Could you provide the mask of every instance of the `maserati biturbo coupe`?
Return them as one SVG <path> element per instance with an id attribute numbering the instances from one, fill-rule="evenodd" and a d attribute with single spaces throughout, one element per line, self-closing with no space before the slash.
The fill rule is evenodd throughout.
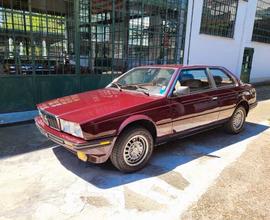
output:
<path id="1" fill-rule="evenodd" d="M 39 116 L 35 118 L 36 125 L 42 133 L 54 142 L 73 152 L 80 160 L 95 163 L 102 163 L 110 159 L 115 167 L 124 172 L 131 172 L 136 171 L 144 167 L 151 157 L 154 146 L 164 143 L 176 138 L 185 137 L 218 126 L 224 126 L 225 130 L 233 134 L 239 133 L 243 128 L 247 114 L 257 103 L 255 89 L 250 85 L 242 82 L 228 70 L 222 67 L 210 66 L 157 65 L 155 66 L 145 66 L 134 68 L 115 79 L 105 88 L 81 93 L 52 100 L 37 105 Z"/>

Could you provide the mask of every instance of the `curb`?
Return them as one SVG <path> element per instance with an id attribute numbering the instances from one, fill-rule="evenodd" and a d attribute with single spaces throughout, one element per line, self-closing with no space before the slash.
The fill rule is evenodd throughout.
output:
<path id="1" fill-rule="evenodd" d="M 16 112 L 0 114 L 0 127 L 4 126 L 8 126 L 17 124 L 33 122 L 33 119 L 38 115 L 38 111 L 36 110 L 31 111 L 17 112 Z"/>

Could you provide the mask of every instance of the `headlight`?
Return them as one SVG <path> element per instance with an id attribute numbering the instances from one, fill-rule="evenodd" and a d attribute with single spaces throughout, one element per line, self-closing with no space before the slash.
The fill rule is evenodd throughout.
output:
<path id="1" fill-rule="evenodd" d="M 62 119 L 60 119 L 61 130 L 65 132 L 73 135 L 77 137 L 83 138 L 83 134 L 81 128 L 79 124 L 72 122 L 66 121 Z"/>

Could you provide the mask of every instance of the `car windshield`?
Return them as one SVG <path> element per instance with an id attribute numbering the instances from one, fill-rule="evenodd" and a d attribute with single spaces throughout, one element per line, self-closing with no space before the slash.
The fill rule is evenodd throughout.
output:
<path id="1" fill-rule="evenodd" d="M 159 68 L 136 68 L 129 71 L 120 77 L 116 80 L 115 80 L 108 86 L 113 87 L 115 87 L 119 89 L 134 90 L 134 91 L 143 92 L 148 95 L 163 95 L 165 94 L 171 78 L 175 71 L 175 69 Z"/>

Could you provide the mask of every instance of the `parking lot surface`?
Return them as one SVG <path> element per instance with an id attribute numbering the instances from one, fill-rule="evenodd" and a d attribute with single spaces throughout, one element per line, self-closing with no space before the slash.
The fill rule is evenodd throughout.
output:
<path id="1" fill-rule="evenodd" d="M 269 179 L 270 173 L 269 159 L 270 155 L 270 133 L 269 124 L 270 114 L 269 87 L 261 87 L 260 104 L 250 114 L 244 131 L 238 135 L 225 134 L 222 128 L 213 130 L 190 137 L 165 144 L 156 148 L 150 162 L 146 168 L 136 173 L 130 174 L 123 174 L 118 171 L 109 163 L 98 165 L 81 162 L 72 154 L 61 147 L 49 141 L 41 135 L 32 123 L 0 128 L 0 219 L 128 219 L 252 219 L 270 219 L 270 213 L 270 183 Z"/>

